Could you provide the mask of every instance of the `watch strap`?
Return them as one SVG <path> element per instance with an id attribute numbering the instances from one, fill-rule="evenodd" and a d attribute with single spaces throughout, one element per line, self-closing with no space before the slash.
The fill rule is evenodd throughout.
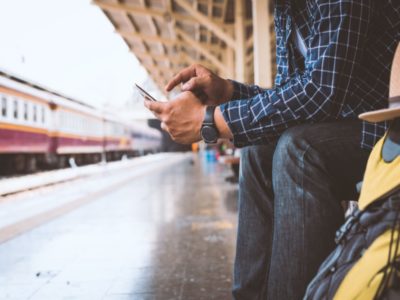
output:
<path id="1" fill-rule="evenodd" d="M 203 121 L 203 125 L 206 125 L 215 126 L 214 118 L 214 114 L 216 106 L 207 106 L 205 116 Z"/>

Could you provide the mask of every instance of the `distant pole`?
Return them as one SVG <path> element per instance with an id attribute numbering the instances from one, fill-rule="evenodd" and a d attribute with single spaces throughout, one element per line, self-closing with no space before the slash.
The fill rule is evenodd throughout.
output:
<path id="1" fill-rule="evenodd" d="M 233 48 L 229 47 L 226 48 L 226 53 L 224 56 L 224 61 L 226 65 L 227 73 L 226 75 L 225 73 L 225 77 L 227 77 L 231 79 L 235 79 L 235 52 Z"/>
<path id="2" fill-rule="evenodd" d="M 269 9 L 269 1 L 265 0 L 252 0 L 253 25 L 254 45 L 254 83 L 267 88 L 272 87 L 272 77 L 271 36 L 270 27 L 272 23 L 271 16 Z"/>
<path id="3" fill-rule="evenodd" d="M 241 82 L 246 82 L 246 69 L 245 65 L 246 49 L 246 41 L 245 18 L 245 0 L 235 0 L 235 40 L 236 44 L 235 51 L 235 68 L 236 74 L 235 79 Z"/>

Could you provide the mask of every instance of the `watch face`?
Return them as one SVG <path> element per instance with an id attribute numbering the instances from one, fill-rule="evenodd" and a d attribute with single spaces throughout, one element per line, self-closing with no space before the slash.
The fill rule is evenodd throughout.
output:
<path id="1" fill-rule="evenodd" d="M 201 130 L 201 135 L 203 139 L 206 143 L 216 143 L 218 139 L 218 133 L 215 127 L 211 126 L 203 126 Z"/>

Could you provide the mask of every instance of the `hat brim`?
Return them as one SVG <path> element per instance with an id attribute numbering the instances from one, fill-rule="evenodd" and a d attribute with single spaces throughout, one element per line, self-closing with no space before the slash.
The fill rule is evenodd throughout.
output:
<path id="1" fill-rule="evenodd" d="M 394 119 L 398 117 L 400 117 L 400 107 L 395 107 L 397 108 L 392 108 L 382 109 L 364 113 L 359 115 L 359 118 L 366 121 L 373 123 L 375 123 Z"/>

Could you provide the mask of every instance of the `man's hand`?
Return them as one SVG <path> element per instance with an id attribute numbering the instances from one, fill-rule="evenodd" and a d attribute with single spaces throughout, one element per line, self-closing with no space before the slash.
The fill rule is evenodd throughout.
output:
<path id="1" fill-rule="evenodd" d="M 200 132 L 205 113 L 206 106 L 191 92 L 183 92 L 174 99 L 168 102 L 157 102 L 145 100 L 145 105 L 161 122 L 161 128 L 169 133 L 172 139 L 176 142 L 184 144 L 190 144 L 201 140 Z"/>
<path id="2" fill-rule="evenodd" d="M 229 101 L 232 97 L 233 91 L 233 86 L 231 82 L 218 76 L 210 71 L 210 70 L 198 64 L 194 64 L 182 70 L 169 81 L 165 88 L 168 93 L 170 91 L 179 84 L 183 84 L 181 87 L 182 91 L 191 91 L 199 97 L 204 104 L 209 105 L 214 105 L 216 106 Z"/>

